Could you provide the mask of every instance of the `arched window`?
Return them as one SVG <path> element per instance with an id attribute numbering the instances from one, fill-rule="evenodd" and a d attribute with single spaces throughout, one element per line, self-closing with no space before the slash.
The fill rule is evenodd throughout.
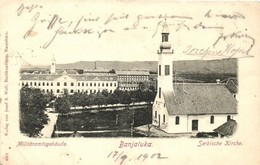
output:
<path id="1" fill-rule="evenodd" d="M 179 125 L 180 121 L 180 120 L 179 116 L 176 116 L 175 120 L 175 124 L 178 125 Z"/>
<path id="2" fill-rule="evenodd" d="M 227 117 L 227 121 L 228 121 L 232 118 L 231 117 L 229 114 Z"/>
<path id="3" fill-rule="evenodd" d="M 210 119 L 210 124 L 214 124 L 214 116 L 211 116 Z"/>

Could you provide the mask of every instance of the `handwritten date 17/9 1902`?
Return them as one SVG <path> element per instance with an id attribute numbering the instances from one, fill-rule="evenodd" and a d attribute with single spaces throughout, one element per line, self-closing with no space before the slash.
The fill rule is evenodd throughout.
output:
<path id="1" fill-rule="evenodd" d="M 125 151 L 118 152 L 120 151 L 113 151 L 108 154 L 107 158 L 111 158 L 115 161 L 113 162 L 120 162 L 120 165 L 123 164 L 124 161 L 145 161 L 147 159 L 158 159 L 156 160 L 163 159 L 167 159 L 169 158 L 161 155 L 163 154 L 159 153 L 147 154 L 148 153 L 140 154 L 136 157 L 128 157 L 128 155 L 123 152 Z"/>

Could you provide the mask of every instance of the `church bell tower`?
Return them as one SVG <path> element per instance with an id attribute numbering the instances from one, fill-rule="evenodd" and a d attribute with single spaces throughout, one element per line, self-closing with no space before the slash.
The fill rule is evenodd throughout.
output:
<path id="1" fill-rule="evenodd" d="M 162 96 L 162 91 L 172 91 L 173 93 L 173 63 L 172 65 L 173 59 L 173 55 L 174 53 L 172 49 L 171 50 L 171 45 L 169 41 L 169 35 L 170 33 L 168 25 L 167 26 L 166 20 L 163 26 L 161 34 L 162 40 L 160 46 L 160 50 L 157 51 L 158 57 L 158 80 L 157 93 L 157 97 L 159 97 L 159 100 Z"/>

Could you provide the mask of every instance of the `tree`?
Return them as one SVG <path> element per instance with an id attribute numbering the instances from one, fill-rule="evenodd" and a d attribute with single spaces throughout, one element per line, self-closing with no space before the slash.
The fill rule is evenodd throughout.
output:
<path id="1" fill-rule="evenodd" d="M 118 104 L 119 102 L 119 97 L 114 93 L 113 93 L 109 95 L 107 99 L 108 104 Z"/>
<path id="2" fill-rule="evenodd" d="M 48 101 L 43 93 L 38 89 L 23 87 L 20 91 L 20 128 L 21 132 L 26 134 L 30 137 L 35 137 L 39 136 L 40 132 L 44 126 L 43 125 L 48 123 L 49 119 L 47 114 L 45 114 L 45 111 L 46 105 Z"/>
<path id="3" fill-rule="evenodd" d="M 94 102 L 96 106 L 97 104 L 99 108 L 100 106 L 101 105 L 106 104 L 106 100 L 105 95 L 104 97 L 101 93 L 97 93 L 94 97 Z"/>
<path id="4" fill-rule="evenodd" d="M 55 109 L 57 112 L 62 114 L 63 115 L 69 112 L 71 107 L 71 103 L 68 99 L 67 97 L 60 97 L 56 99 L 55 104 Z"/>

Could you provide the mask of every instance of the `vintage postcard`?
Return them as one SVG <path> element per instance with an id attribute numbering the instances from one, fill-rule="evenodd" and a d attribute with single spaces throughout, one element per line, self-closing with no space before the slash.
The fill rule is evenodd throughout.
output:
<path id="1" fill-rule="evenodd" d="M 152 164 L 173 165 L 194 164 L 260 164 L 260 135 L 260 104 L 259 99 L 260 43 L 260 2 L 232 2 L 146 1 L 29 1 L 0 1 L 0 14 L 1 110 L 1 160 L 2 165 L 32 165 L 39 164 L 43 165 L 62 164 L 121 165 Z"/>

